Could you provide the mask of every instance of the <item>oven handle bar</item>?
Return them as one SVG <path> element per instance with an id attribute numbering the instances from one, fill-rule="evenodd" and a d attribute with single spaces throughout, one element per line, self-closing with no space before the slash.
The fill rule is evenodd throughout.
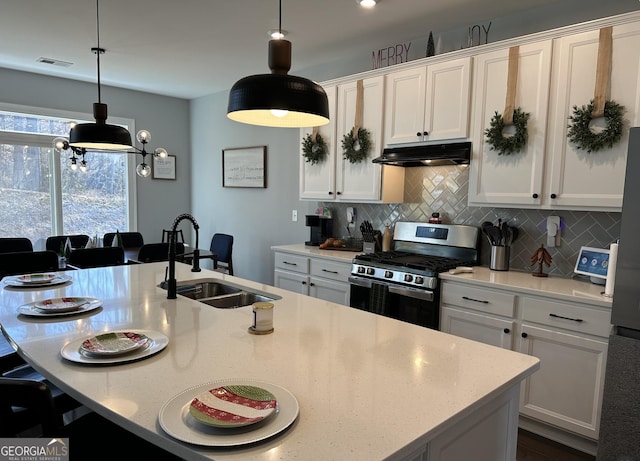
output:
<path id="1" fill-rule="evenodd" d="M 377 280 L 374 281 L 366 278 L 355 276 L 349 276 L 349 282 L 354 285 L 367 288 L 371 288 L 373 283 L 387 286 L 390 293 L 417 299 L 428 301 L 434 301 L 434 295 L 433 291 L 422 289 L 417 289 L 409 287 L 399 286 L 399 285 Z"/>

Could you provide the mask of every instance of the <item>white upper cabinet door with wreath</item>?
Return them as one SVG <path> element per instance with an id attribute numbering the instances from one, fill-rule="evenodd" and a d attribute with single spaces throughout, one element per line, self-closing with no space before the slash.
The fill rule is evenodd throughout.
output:
<path id="1" fill-rule="evenodd" d="M 462 138 L 467 138 L 469 130 L 469 113 L 471 66 L 471 57 L 466 57 L 390 73 L 385 76 L 385 116 L 384 139 L 385 144 L 392 144 Z"/>
<path id="2" fill-rule="evenodd" d="M 549 186 L 546 191 L 549 207 L 609 211 L 620 211 L 622 206 L 629 127 L 639 125 L 640 83 L 640 23 L 635 22 L 612 27 L 610 87 L 605 99 L 623 107 L 622 119 L 623 125 L 621 136 L 610 148 L 607 144 L 599 149 L 588 152 L 590 145 L 598 147 L 598 136 L 603 136 L 612 120 L 603 118 L 594 118 L 588 123 L 590 131 L 598 135 L 591 138 L 585 128 L 585 146 L 571 142 L 568 135 L 575 111 L 581 112 L 594 98 L 600 34 L 598 30 L 558 38 L 554 43 L 553 80 L 548 143 L 548 154 L 551 160 L 548 168 Z"/>
<path id="3" fill-rule="evenodd" d="M 474 81 L 471 124 L 472 156 L 470 167 L 468 204 L 472 206 L 498 205 L 508 207 L 539 207 L 542 202 L 542 190 L 544 169 L 545 141 L 550 85 L 552 41 L 545 41 L 520 45 L 512 51 L 511 61 L 509 48 L 481 54 L 474 58 Z M 503 117 L 507 106 L 525 115 L 520 125 L 513 116 L 514 124 L 504 123 Z M 505 125 L 502 135 L 498 132 L 496 146 L 487 140 L 487 132 L 496 121 Z M 526 141 L 514 145 L 512 137 L 519 129 L 526 132 Z M 507 104 L 508 83 L 512 83 L 511 105 Z"/>
<path id="4" fill-rule="evenodd" d="M 311 137 L 314 131 L 310 128 L 301 129 L 300 190 L 300 199 L 317 200 L 335 200 L 335 181 L 336 147 L 339 143 L 336 138 L 336 120 L 337 86 L 323 86 L 328 98 L 329 106 L 330 122 L 324 126 L 318 127 L 315 140 Z"/>

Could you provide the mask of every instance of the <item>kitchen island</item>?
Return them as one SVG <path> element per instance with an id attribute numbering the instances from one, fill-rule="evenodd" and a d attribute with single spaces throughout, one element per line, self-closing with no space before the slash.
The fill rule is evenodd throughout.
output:
<path id="1" fill-rule="evenodd" d="M 22 356 L 55 384 L 93 410 L 163 448 L 189 460 L 349 460 L 404 459 L 513 461 L 515 457 L 520 383 L 540 366 L 538 359 L 344 306 L 211 271 L 191 272 L 189 265 L 176 264 L 177 280 L 213 278 L 280 296 L 274 303 L 274 333 L 263 335 L 250 334 L 247 329 L 254 322 L 251 306 L 234 309 L 218 309 L 182 296 L 170 301 L 158 286 L 165 276 L 165 262 L 70 271 L 71 281 L 48 289 L 22 289 L 3 286 L 0 295 L 0 322 L 4 334 L 16 344 Z M 296 398 L 300 411 L 291 426 L 268 439 L 235 447 L 201 446 L 177 440 L 165 433 L 158 420 L 163 405 L 188 388 L 223 379 L 254 380 L 271 383 L 287 390 Z M 165 334 L 169 341 L 165 349 L 143 360 L 108 366 L 94 366 L 71 362 L 61 357 L 61 349 L 73 341 L 105 331 L 147 329 Z M 40 319 L 18 315 L 17 307 L 43 299 L 66 296 L 82 296 L 102 299 L 102 308 L 76 316 Z M 282 415 L 291 408 L 281 408 Z"/>

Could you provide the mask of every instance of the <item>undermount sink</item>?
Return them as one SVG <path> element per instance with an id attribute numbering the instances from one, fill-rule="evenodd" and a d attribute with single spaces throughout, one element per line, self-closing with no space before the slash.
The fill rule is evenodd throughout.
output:
<path id="1" fill-rule="evenodd" d="M 227 282 L 222 282 L 216 279 L 199 279 L 184 281 L 178 281 L 176 291 L 178 295 L 187 297 L 217 308 L 236 308 L 251 305 L 256 302 L 268 301 L 273 301 L 282 298 L 279 296 L 257 291 L 242 286 Z M 162 282 L 159 286 L 166 289 L 166 283 Z"/>

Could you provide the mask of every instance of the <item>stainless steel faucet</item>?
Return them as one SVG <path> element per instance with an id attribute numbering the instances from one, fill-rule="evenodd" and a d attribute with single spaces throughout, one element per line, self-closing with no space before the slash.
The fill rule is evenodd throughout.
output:
<path id="1" fill-rule="evenodd" d="M 192 272 L 200 272 L 199 261 L 199 225 L 193 216 L 185 213 L 180 215 L 174 220 L 169 237 L 169 252 L 168 257 L 169 267 L 169 271 L 167 283 L 167 299 L 177 299 L 177 282 L 175 274 L 176 246 L 176 231 L 180 222 L 186 219 L 192 223 L 196 234 L 195 247 L 193 253 L 193 263 Z"/>

